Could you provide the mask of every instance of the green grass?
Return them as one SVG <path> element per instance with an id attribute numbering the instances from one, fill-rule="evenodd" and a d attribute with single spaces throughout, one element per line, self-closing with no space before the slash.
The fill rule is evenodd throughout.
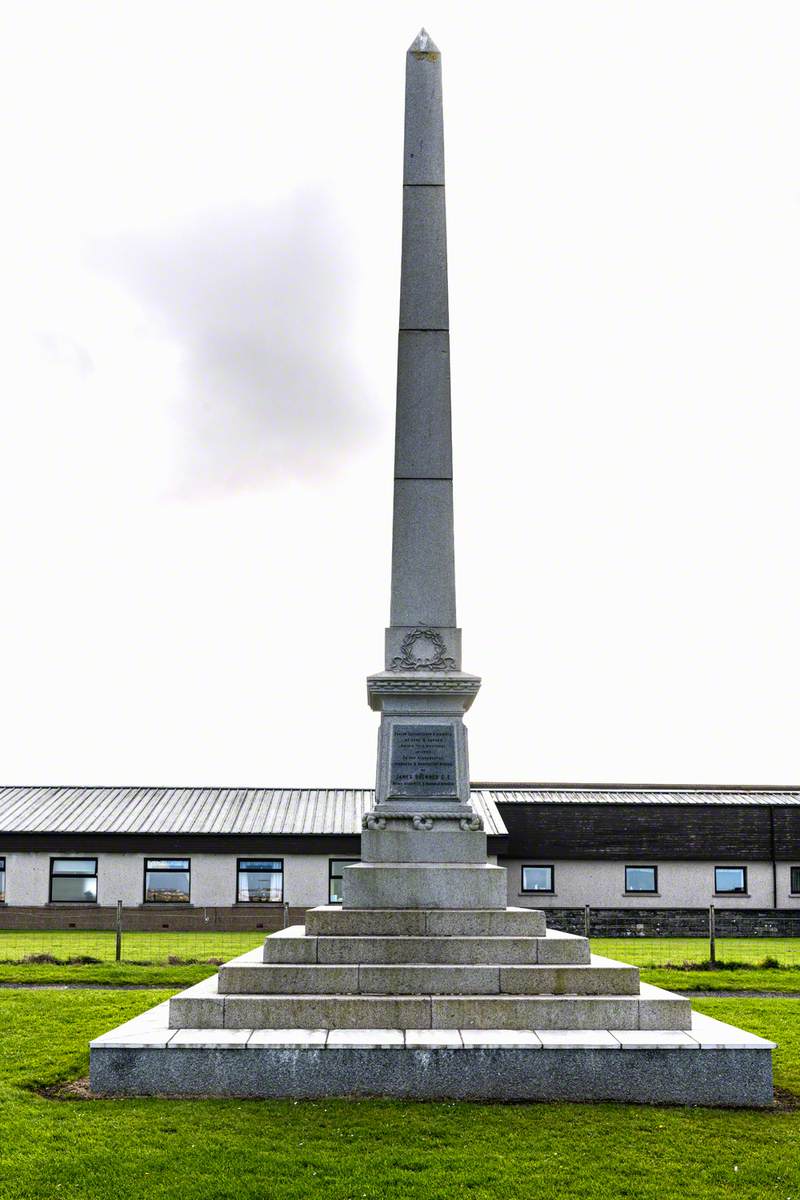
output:
<path id="1" fill-rule="evenodd" d="M 170 965 L 157 964 L 143 965 L 112 962 L 86 965 L 66 964 L 8 964 L 0 963 L 0 984 L 90 984 L 108 986 L 132 984 L 142 987 L 158 986 L 165 987 L 189 986 L 215 973 L 218 968 L 212 964 Z"/>
<path id="2" fill-rule="evenodd" d="M 171 957 L 194 961 L 206 961 L 210 958 L 229 959 L 262 943 L 268 930 L 238 932 L 136 932 L 122 933 L 122 958 L 125 963 L 167 963 Z M 40 930 L 34 931 L 0 930 L 0 963 L 17 962 L 29 956 L 50 955 L 63 961 L 70 958 L 89 957 L 108 963 L 115 962 L 115 933 L 111 931 L 91 931 L 77 930 L 55 931 Z"/>
<path id="3" fill-rule="evenodd" d="M 200 981 L 215 972 L 217 962 L 225 961 L 262 944 L 266 931 L 226 932 L 171 932 L 167 933 L 133 932 L 123 934 L 121 962 L 115 962 L 115 933 L 107 931 L 28 931 L 0 930 L 0 983 L 92 983 L 96 984 L 187 985 Z M 45 955 L 58 961 L 25 961 Z M 80 962 L 81 958 L 94 958 L 97 962 Z"/>
<path id="4" fill-rule="evenodd" d="M 800 1113 L 641 1108 L 609 1105 L 545 1105 L 415 1104 L 384 1101 L 59 1101 L 43 1098 L 30 1090 L 86 1074 L 88 1039 L 166 997 L 167 992 L 7 992 L 0 995 L 0 1199 L 13 1200 L 68 1197 L 72 1200 L 318 1200 L 423 1200 L 455 1197 L 581 1200 L 785 1200 L 800 1197 Z M 776 1083 L 800 1091 L 800 1000 L 710 1000 L 697 1002 L 697 1009 L 777 1039 Z"/>
<path id="5" fill-rule="evenodd" d="M 123 934 L 123 962 L 114 962 L 115 934 L 108 931 L 5 931 L 0 931 L 0 983 L 90 983 L 95 984 L 188 985 L 202 980 L 215 971 L 217 961 L 225 961 L 261 943 L 266 932 L 135 932 Z M 592 938 L 594 952 L 641 966 L 644 980 L 672 990 L 691 991 L 722 990 L 800 992 L 800 938 L 719 939 L 718 959 L 754 964 L 749 968 L 702 970 L 683 969 L 682 963 L 701 963 L 708 954 L 707 939 Z M 49 955 L 59 962 L 23 961 L 38 955 Z M 776 969 L 760 967 L 765 957 L 780 964 Z M 99 961 L 86 963 L 69 960 L 88 956 Z"/>
<path id="6" fill-rule="evenodd" d="M 683 992 L 704 991 L 779 992 L 800 993 L 800 968 L 761 969 L 709 970 L 697 971 L 642 967 L 640 971 L 642 980 L 670 990 Z"/>
<path id="7" fill-rule="evenodd" d="M 649 967 L 703 963 L 709 960 L 709 943 L 707 938 L 644 938 L 634 937 L 606 938 L 592 937 L 591 944 L 595 953 L 637 965 Z M 716 942 L 716 957 L 718 962 L 732 962 L 759 965 L 767 958 L 775 961 L 782 966 L 800 968 L 800 938 L 763 937 L 759 938 L 718 938 Z"/>

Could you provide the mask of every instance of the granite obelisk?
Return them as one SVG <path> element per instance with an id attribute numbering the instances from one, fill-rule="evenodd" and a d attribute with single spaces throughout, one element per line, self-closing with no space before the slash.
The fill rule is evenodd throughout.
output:
<path id="1" fill-rule="evenodd" d="M 343 888 L 345 906 L 493 907 L 506 905 L 504 870 L 486 864 L 486 839 L 479 818 L 470 805 L 468 754 L 463 715 L 476 696 L 481 679 L 461 671 L 461 632 L 456 624 L 447 264 L 441 54 L 424 29 L 406 53 L 406 70 L 402 250 L 397 385 L 390 625 L 385 634 L 385 670 L 368 678 L 368 702 L 380 715 L 375 809 L 364 818 L 361 868 L 346 868 Z M 436 873 L 432 864 L 461 869 Z M 376 864 L 394 864 L 393 869 L 368 869 Z"/>

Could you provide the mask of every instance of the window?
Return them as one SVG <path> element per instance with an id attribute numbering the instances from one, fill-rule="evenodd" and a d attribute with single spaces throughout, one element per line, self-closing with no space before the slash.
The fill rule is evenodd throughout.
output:
<path id="1" fill-rule="evenodd" d="M 360 859 L 331 859 L 329 862 L 329 893 L 328 904 L 338 904 L 342 902 L 343 895 L 342 886 L 342 874 L 343 868 L 349 865 L 360 862 Z"/>
<path id="2" fill-rule="evenodd" d="M 625 866 L 625 893 L 657 893 L 657 866 Z"/>
<path id="3" fill-rule="evenodd" d="M 800 894 L 800 866 L 792 866 L 790 869 L 790 892 L 794 895 Z"/>
<path id="4" fill-rule="evenodd" d="M 87 903 L 97 903 L 97 858 L 51 858 L 50 863 L 50 902 Z"/>
<path id="5" fill-rule="evenodd" d="M 237 863 L 237 903 L 280 903 L 283 899 L 283 859 L 239 859 Z"/>
<path id="6" fill-rule="evenodd" d="M 0 903 L 5 903 L 5 859 L 0 856 Z"/>
<path id="7" fill-rule="evenodd" d="M 715 894 L 743 894 L 747 892 L 746 867 L 715 867 Z"/>
<path id="8" fill-rule="evenodd" d="M 188 903 L 190 898 L 190 859 L 145 859 L 144 903 Z"/>
<path id="9" fill-rule="evenodd" d="M 522 893 L 554 893 L 554 867 L 550 865 L 523 865 L 521 875 Z"/>

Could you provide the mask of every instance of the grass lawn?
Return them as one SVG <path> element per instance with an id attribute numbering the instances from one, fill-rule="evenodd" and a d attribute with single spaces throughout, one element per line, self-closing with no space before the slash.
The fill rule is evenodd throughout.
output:
<path id="1" fill-rule="evenodd" d="M 214 973 L 216 961 L 225 961 L 262 943 L 264 931 L 221 933 L 204 932 L 130 933 L 123 934 L 123 961 L 116 963 L 114 932 L 70 931 L 0 931 L 0 983 L 74 983 L 188 986 Z M 680 964 L 702 962 L 708 951 L 706 939 L 592 938 L 593 952 L 639 965 L 644 980 L 675 991 L 737 990 L 800 992 L 800 939 L 719 939 L 719 958 L 755 964 L 749 968 L 705 970 L 683 969 Z M 766 957 L 781 964 L 777 969 L 758 966 Z M 24 961 L 45 954 L 59 961 Z M 98 962 L 68 961 L 88 956 Z"/>
<path id="2" fill-rule="evenodd" d="M 267 930 L 237 932 L 124 932 L 122 938 L 122 959 L 124 963 L 168 964 L 170 957 L 187 961 L 218 959 L 225 960 L 263 943 Z M 0 930 L 0 964 L 16 963 L 30 956 L 49 955 L 60 960 L 90 956 L 106 963 L 115 963 L 115 933 L 111 931 L 66 930 L 58 931 L 39 930 L 35 931 Z"/>
<path id="3" fill-rule="evenodd" d="M 762 969 L 758 968 L 729 970 L 723 968 L 700 971 L 640 967 L 640 976 L 642 980 L 673 991 L 687 992 L 700 991 L 751 991 L 800 993 L 800 968 Z"/>
<path id="4" fill-rule="evenodd" d="M 683 1200 L 687 1198 L 777 1200 L 800 1197 L 800 1113 L 641 1108 L 611 1105 L 494 1105 L 376 1101 L 163 1101 L 157 1100 L 61 1101 L 43 1098 L 30 1089 L 86 1075 L 89 1038 L 165 998 L 169 992 L 9 992 L 0 993 L 0 1196 L 2 1200 L 62 1197 L 78 1200 L 178 1199 L 273 1200 L 316 1198 L 347 1200 L 514 1197 L 523 1200 Z M 781 1044 L 776 1056 L 776 1083 L 800 1093 L 800 1000 L 699 1000 L 697 1009 L 769 1036 Z"/>
<path id="5" fill-rule="evenodd" d="M 632 937 L 610 938 L 591 937 L 591 945 L 595 953 L 641 966 L 679 966 L 704 963 L 709 959 L 709 942 L 707 938 L 646 938 Z M 766 959 L 774 960 L 782 967 L 797 967 L 800 971 L 800 938 L 763 937 L 759 938 L 716 938 L 716 958 L 718 963 L 732 962 L 759 965 Z"/>

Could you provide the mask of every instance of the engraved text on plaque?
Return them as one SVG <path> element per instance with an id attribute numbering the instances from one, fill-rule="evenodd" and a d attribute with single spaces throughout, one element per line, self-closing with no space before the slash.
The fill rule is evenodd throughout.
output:
<path id="1" fill-rule="evenodd" d="M 392 733 L 389 794 L 396 797 L 431 798 L 439 796 L 450 797 L 456 795 L 455 739 L 453 726 L 444 724 L 411 725 L 399 724 L 394 726 Z"/>

